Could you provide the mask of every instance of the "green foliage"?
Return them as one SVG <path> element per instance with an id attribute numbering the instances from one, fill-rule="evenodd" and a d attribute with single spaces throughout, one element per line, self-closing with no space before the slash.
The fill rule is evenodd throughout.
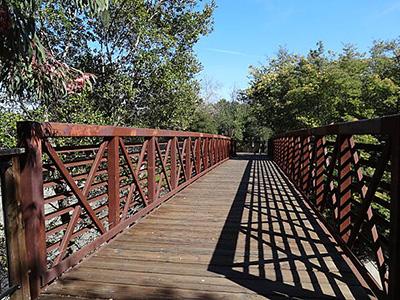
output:
<path id="1" fill-rule="evenodd" d="M 83 1 L 79 0 L 66 3 L 54 0 L 0 0 L 0 33 L 1 37 L 0 44 L 0 78 L 1 84 L 0 91 L 8 96 L 6 104 L 11 102 L 15 105 L 17 103 L 24 108 L 32 106 L 47 106 L 63 97 L 73 90 L 82 88 L 86 83 L 90 85 L 92 77 L 68 65 L 54 54 L 48 28 L 54 14 L 48 14 L 48 7 L 57 7 L 59 17 L 64 16 L 64 18 L 54 18 L 54 22 L 62 23 L 68 15 L 101 15 L 107 8 L 108 0 Z"/>
<path id="2" fill-rule="evenodd" d="M 286 49 L 281 49 L 276 57 L 272 59 L 264 66 L 257 68 L 251 68 L 252 81 L 246 92 L 245 99 L 251 106 L 255 116 L 263 125 L 271 128 L 277 132 L 322 125 L 337 122 L 368 118 L 397 113 L 400 93 L 399 65 L 400 41 L 383 42 L 379 41 L 374 43 L 370 51 L 369 56 L 359 53 L 353 45 L 347 45 L 338 56 L 332 52 L 325 52 L 322 42 L 318 44 L 316 50 L 311 50 L 307 56 L 291 54 Z"/>
<path id="3" fill-rule="evenodd" d="M 15 130 L 16 128 L 16 124 L 18 121 L 22 121 L 23 119 L 22 115 L 16 113 L 4 111 L 5 110 L 0 109 L 0 148 L 8 148 L 15 147 L 16 145 L 16 134 Z"/>
<path id="4" fill-rule="evenodd" d="M 264 143 L 268 140 L 272 133 L 270 129 L 260 124 L 259 123 L 252 112 L 250 105 L 237 100 L 228 101 L 224 99 L 222 99 L 213 104 L 202 103 L 196 110 L 194 114 L 194 119 L 189 130 L 212 133 L 216 133 L 232 137 L 238 144 L 240 151 L 251 151 L 252 145 Z"/>
<path id="5" fill-rule="evenodd" d="M 199 86 L 194 76 L 200 71 L 200 66 L 193 52 L 193 45 L 197 42 L 201 35 L 207 34 L 211 29 L 211 17 L 215 3 L 205 4 L 201 10 L 198 2 L 190 0 L 149 2 L 141 0 L 130 0 L 128 1 L 114 1 L 110 4 L 109 13 L 109 22 L 94 22 L 90 28 L 86 29 L 89 36 L 92 31 L 91 43 L 97 47 L 88 46 L 80 56 L 78 68 L 90 73 L 95 74 L 97 79 L 92 94 L 88 95 L 93 101 L 97 107 L 111 116 L 114 124 L 123 125 L 135 125 L 166 128 L 187 129 L 192 121 L 192 113 L 199 104 Z"/>
<path id="6" fill-rule="evenodd" d="M 237 140 L 243 140 L 243 131 L 245 122 L 248 115 L 247 110 L 247 106 L 242 104 L 237 101 L 229 101 L 222 99 L 214 104 L 215 115 L 215 119 L 217 124 L 218 133 L 232 137 Z"/>
<path id="7" fill-rule="evenodd" d="M 0 46 L 0 62 L 1 70 L 0 101 L 4 111 L 20 114 L 24 119 L 133 126 L 169 128 L 186 130 L 192 125 L 195 111 L 200 104 L 199 84 L 195 77 L 202 68 L 194 54 L 193 47 L 200 37 L 210 32 L 212 28 L 212 15 L 215 4 L 212 0 L 206 4 L 194 0 L 173 1 L 116 0 L 74 1 L 46 0 L 24 1 L 2 0 L 0 8 L 0 34 L 4 35 L 8 26 L 15 28 L 21 25 L 21 30 L 12 31 Z M 9 145 L 13 142 L 2 141 L 2 145 Z"/>
<path id="8" fill-rule="evenodd" d="M 194 112 L 193 120 L 189 128 L 190 131 L 216 134 L 218 133 L 217 124 L 215 119 L 213 115 L 213 110 L 212 105 L 206 104 L 202 102 L 196 109 Z"/>

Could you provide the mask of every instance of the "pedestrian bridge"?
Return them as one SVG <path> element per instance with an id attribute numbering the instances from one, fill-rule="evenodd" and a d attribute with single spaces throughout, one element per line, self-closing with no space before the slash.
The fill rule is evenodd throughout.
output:
<path id="1" fill-rule="evenodd" d="M 394 285 L 399 270 L 397 232 L 399 205 L 390 200 L 398 198 L 400 140 L 392 129 L 400 127 L 399 116 L 394 116 L 293 132 L 274 137 L 269 144 L 269 155 L 234 153 L 234 142 L 223 136 L 171 131 L 53 123 L 20 123 L 19 138 L 26 153 L 9 155 L 13 163 L 3 174 L 6 199 L 5 211 L 19 222 L 8 222 L 8 230 L 9 262 L 11 272 L 12 297 L 23 300 L 26 295 L 42 299 L 342 299 L 396 298 L 398 292 Z"/>

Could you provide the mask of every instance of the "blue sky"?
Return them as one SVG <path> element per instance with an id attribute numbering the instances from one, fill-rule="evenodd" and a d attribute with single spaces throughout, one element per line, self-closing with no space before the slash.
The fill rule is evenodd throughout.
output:
<path id="1" fill-rule="evenodd" d="M 214 14 L 214 31 L 207 36 L 202 38 L 196 46 L 195 50 L 204 68 L 200 76 L 219 84 L 218 93 L 219 97 L 229 98 L 233 88 L 246 88 L 248 81 L 248 67 L 260 65 L 276 53 L 280 46 L 284 46 L 292 52 L 305 54 L 319 41 L 323 41 L 327 50 L 339 51 L 345 43 L 353 43 L 362 51 L 367 51 L 373 40 L 380 39 L 386 40 L 400 37 L 400 0 L 250 0 L 216 0 L 218 6 Z"/>

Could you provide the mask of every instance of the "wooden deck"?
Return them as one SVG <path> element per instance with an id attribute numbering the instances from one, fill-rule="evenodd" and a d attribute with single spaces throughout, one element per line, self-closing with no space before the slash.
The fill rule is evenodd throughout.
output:
<path id="1" fill-rule="evenodd" d="M 272 162 L 261 156 L 242 156 L 224 163 L 169 200 L 155 211 L 121 234 L 48 287 L 42 294 L 41 299 L 212 299 L 250 299 L 269 298 L 324 299 L 351 298 L 363 299 L 374 296 L 357 279 L 347 262 L 348 260 L 332 237 L 303 199 Z"/>

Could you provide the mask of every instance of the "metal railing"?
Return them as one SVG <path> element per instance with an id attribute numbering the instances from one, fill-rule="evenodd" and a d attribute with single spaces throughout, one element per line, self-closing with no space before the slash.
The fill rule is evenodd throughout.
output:
<path id="1" fill-rule="evenodd" d="M 400 139 L 400 115 L 395 115 L 376 119 L 337 124 L 316 128 L 294 131 L 275 136 L 271 143 L 273 159 L 296 186 L 299 191 L 312 203 L 315 210 L 327 224 L 366 281 L 380 298 L 400 299 L 400 291 L 396 285 L 400 274 Z M 366 262 L 375 267 L 376 273 L 366 266 Z"/>
<path id="2" fill-rule="evenodd" d="M 17 243 L 22 237 L 28 250 L 24 252 L 23 266 L 17 266 L 21 276 L 29 276 L 29 282 L 14 281 L 25 290 L 27 285 L 33 299 L 37 298 L 42 288 L 120 232 L 192 182 L 228 159 L 232 150 L 232 143 L 230 138 L 224 136 L 190 132 L 105 126 L 50 123 L 20 122 L 17 129 L 19 146 L 25 149 L 25 153 L 12 158 L 12 167 L 3 176 L 7 203 L 13 203 L 14 207 L 5 207 L 6 214 L 12 212 L 20 215 L 23 220 L 23 229 L 14 227 L 14 235 L 10 240 L 9 249 L 12 254 L 22 250 Z M 10 257 L 10 262 L 15 263 L 15 257 Z"/>

